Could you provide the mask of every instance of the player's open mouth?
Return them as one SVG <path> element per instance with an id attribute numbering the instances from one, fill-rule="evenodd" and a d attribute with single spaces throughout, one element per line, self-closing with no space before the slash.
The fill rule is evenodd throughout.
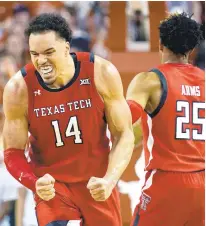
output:
<path id="1" fill-rule="evenodd" d="M 49 74 L 53 71 L 53 67 L 49 66 L 44 66 L 46 67 L 42 67 L 41 66 L 40 71 L 43 75 L 51 75 Z"/>

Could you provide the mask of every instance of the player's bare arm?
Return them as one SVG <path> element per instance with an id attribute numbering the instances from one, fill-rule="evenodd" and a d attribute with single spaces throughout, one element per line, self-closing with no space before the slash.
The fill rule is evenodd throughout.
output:
<path id="1" fill-rule="evenodd" d="M 5 117 L 5 121 L 3 131 L 3 135 L 4 149 L 13 148 L 24 150 L 25 149 L 28 138 L 28 130 L 27 113 L 27 109 L 28 101 L 26 84 L 25 84 L 21 74 L 19 71 L 15 76 L 13 76 L 7 84 L 4 90 L 3 100 L 3 104 Z"/>
<path id="2" fill-rule="evenodd" d="M 158 96 L 161 94 L 161 84 L 159 79 L 157 75 L 153 72 L 143 72 L 138 74 L 133 78 L 133 79 L 129 85 L 126 96 L 127 101 L 133 101 L 139 105 L 142 109 L 143 110 L 145 110 L 150 113 L 155 109 L 158 104 L 159 100 Z M 139 145 L 139 144 L 142 139 L 141 118 L 141 116 L 137 121 L 133 122 L 133 128 L 135 139 L 135 145 Z M 133 116 L 138 113 L 134 106 L 134 109 L 131 108 L 132 114 Z M 159 95 L 157 94 L 158 92 L 159 90 Z"/>
<path id="3" fill-rule="evenodd" d="M 27 117 L 28 103 L 28 97 L 27 88 L 24 80 L 20 71 L 17 74 L 13 76 L 7 84 L 4 91 L 3 100 L 4 111 L 5 117 L 5 121 L 3 131 L 3 135 L 5 163 L 8 170 L 18 181 L 38 194 L 42 199 L 47 200 L 53 198 L 55 194 L 53 186 L 54 180 L 49 174 L 41 178 L 36 178 L 32 171 L 30 166 L 27 161 L 24 155 L 25 148 L 28 141 L 28 121 Z"/>
<path id="4" fill-rule="evenodd" d="M 95 56 L 95 84 L 99 93 L 103 100 L 105 105 L 105 109 L 106 117 L 111 134 L 113 142 L 112 149 L 109 156 L 109 161 L 108 168 L 106 174 L 103 178 L 91 178 L 88 184 L 88 188 L 89 188 L 93 198 L 97 201 L 103 201 L 107 199 L 110 195 L 117 182 L 122 174 L 126 168 L 131 158 L 133 150 L 134 144 L 134 138 L 132 129 L 131 116 L 129 108 L 123 95 L 123 89 L 121 79 L 119 74 L 117 70 L 114 65 L 107 61 Z"/>

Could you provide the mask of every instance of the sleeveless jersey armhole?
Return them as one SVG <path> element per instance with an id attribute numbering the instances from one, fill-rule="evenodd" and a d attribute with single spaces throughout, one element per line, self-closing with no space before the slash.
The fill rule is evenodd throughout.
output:
<path id="1" fill-rule="evenodd" d="M 168 91 L 167 82 L 165 77 L 161 71 L 157 69 L 153 69 L 149 71 L 152 72 L 153 72 L 158 75 L 159 79 L 161 83 L 162 94 L 161 95 L 160 101 L 157 107 L 152 113 L 148 113 L 147 111 L 147 113 L 151 118 L 155 117 L 160 111 L 162 107 L 163 107 L 166 100 Z"/>

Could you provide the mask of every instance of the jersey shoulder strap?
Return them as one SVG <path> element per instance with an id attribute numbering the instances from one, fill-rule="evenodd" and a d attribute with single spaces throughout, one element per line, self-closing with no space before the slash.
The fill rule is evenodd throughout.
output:
<path id="1" fill-rule="evenodd" d="M 72 55 L 76 55 L 78 61 L 83 62 L 89 62 L 94 63 L 94 54 L 93 53 L 85 52 L 77 52 L 75 53 L 71 53 Z"/>

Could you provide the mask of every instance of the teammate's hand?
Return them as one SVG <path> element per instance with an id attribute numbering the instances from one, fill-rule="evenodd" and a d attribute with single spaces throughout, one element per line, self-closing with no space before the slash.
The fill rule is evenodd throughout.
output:
<path id="1" fill-rule="evenodd" d="M 107 180 L 103 178 L 91 177 L 87 185 L 87 189 L 88 188 L 93 199 L 97 201 L 104 201 L 111 195 L 113 188 L 112 184 L 107 181 Z"/>
<path id="2" fill-rule="evenodd" d="M 46 201 L 48 201 L 55 197 L 55 191 L 54 186 L 55 180 L 51 175 L 47 174 L 46 173 L 43 177 L 39 178 L 36 182 L 36 192 L 40 198 Z"/>

